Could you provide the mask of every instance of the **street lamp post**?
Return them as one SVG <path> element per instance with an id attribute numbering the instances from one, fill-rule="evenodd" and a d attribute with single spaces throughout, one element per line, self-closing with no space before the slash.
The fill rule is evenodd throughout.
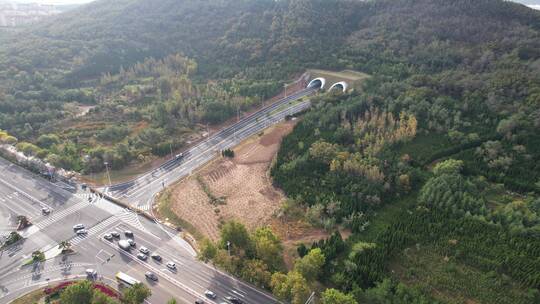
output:
<path id="1" fill-rule="evenodd" d="M 230 257 L 230 241 L 227 241 L 227 248 L 228 254 Z"/>
<path id="2" fill-rule="evenodd" d="M 108 162 L 104 162 L 104 164 L 106 168 L 106 172 L 108 177 L 109 187 L 112 185 L 110 176 L 108 168 L 109 163 Z"/>

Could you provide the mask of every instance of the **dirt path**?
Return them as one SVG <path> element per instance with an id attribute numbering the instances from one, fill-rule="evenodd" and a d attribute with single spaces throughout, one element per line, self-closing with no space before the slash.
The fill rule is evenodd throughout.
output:
<path id="1" fill-rule="evenodd" d="M 256 135 L 250 138 L 234 149 L 235 155 L 233 159 L 221 158 L 211 163 L 197 173 L 172 188 L 173 210 L 177 215 L 194 226 L 198 232 L 214 240 L 218 240 L 220 226 L 223 222 L 233 219 L 242 221 L 250 230 L 269 223 L 275 211 L 280 207 L 284 197 L 283 193 L 272 186 L 268 173 L 269 166 L 278 150 L 282 138 L 292 130 L 294 122 L 284 122 L 269 129 L 261 136 Z M 225 204 L 212 204 L 210 196 L 223 200 Z"/>

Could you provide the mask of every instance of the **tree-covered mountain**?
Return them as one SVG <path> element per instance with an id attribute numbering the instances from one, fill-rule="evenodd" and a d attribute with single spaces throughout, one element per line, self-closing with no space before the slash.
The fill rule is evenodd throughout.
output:
<path id="1" fill-rule="evenodd" d="M 181 146 L 202 124 L 222 122 L 239 107 L 245 109 L 278 92 L 284 82 L 308 68 L 355 69 L 372 75 L 359 92 L 315 97 L 312 108 L 283 143 L 272 171 L 274 182 L 291 197 L 281 213 L 305 214 L 305 220 L 332 231 L 347 227 L 353 234 L 345 242 L 337 232 L 330 239 L 299 246 L 298 255 L 307 257 L 296 270 L 284 275 L 249 246 L 235 250 L 233 257 L 219 255 L 218 264 L 294 303 L 301 303 L 315 280 L 341 291 L 329 290 L 324 303 L 422 303 L 537 303 L 539 299 L 540 237 L 540 12 L 512 2 L 499 0 L 280 0 L 100 0 L 30 28 L 0 33 L 0 128 L 19 138 L 19 148 L 30 154 L 37 154 L 61 166 L 86 172 L 102 171 L 104 159 L 118 167 L 168 152 L 171 146 Z M 310 260 L 324 261 L 322 271 L 309 270 Z M 278 242 L 265 234 L 251 237 L 256 240 Z M 6 134 L 2 138 L 15 140 Z"/>

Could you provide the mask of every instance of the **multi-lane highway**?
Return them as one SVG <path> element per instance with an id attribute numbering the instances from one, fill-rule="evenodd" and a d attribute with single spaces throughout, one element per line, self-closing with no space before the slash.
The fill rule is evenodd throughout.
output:
<path id="1" fill-rule="evenodd" d="M 17 215 L 25 215 L 34 224 L 22 232 L 25 240 L 0 252 L 0 303 L 6 303 L 32 289 L 68 279 L 86 278 L 85 269 L 90 268 L 98 270 L 98 279 L 115 286 L 115 273 L 122 271 L 151 286 L 152 294 L 149 303 L 164 303 L 172 297 L 183 303 L 192 303 L 199 298 L 204 298 L 206 303 L 223 303 L 225 295 L 241 298 L 246 303 L 280 303 L 269 294 L 234 278 L 196 259 L 194 250 L 172 230 L 146 218 L 140 216 L 90 192 L 78 188 L 68 189 L 63 185 L 52 183 L 0 158 L 0 239 L 15 229 Z M 307 88 L 290 95 L 263 109 L 243 118 L 236 123 L 210 136 L 185 152 L 182 158 L 169 160 L 159 167 L 131 181 L 101 189 L 111 195 L 145 211 L 151 209 L 154 195 L 170 184 L 187 175 L 216 156 L 222 150 L 233 147 L 243 140 L 282 120 L 287 116 L 303 111 L 310 106 L 310 102 L 301 99 L 315 92 L 318 88 Z M 119 248 L 117 239 L 107 241 L 103 236 L 113 230 L 121 233 L 127 230 L 133 231 L 137 247 L 129 252 Z M 144 246 L 164 257 L 161 263 L 150 258 L 145 261 L 139 260 L 136 256 L 139 246 Z M 37 249 L 46 253 L 47 261 L 38 265 L 23 265 Z M 59 254 L 58 244 L 66 239 L 72 244 L 75 254 L 66 256 Z M 84 224 L 88 231 L 87 235 L 77 237 L 72 227 L 79 223 Z M 158 283 L 146 280 L 144 274 L 150 270 L 158 276 Z M 204 297 L 204 290 L 212 290 L 219 296 L 214 300 Z M 177 271 L 171 271 L 163 265 L 170 260 L 176 263 Z M 42 207 L 50 209 L 51 213 L 47 215 L 42 214 Z"/>
<path id="2" fill-rule="evenodd" d="M 307 88 L 281 99 L 269 106 L 241 119 L 236 123 L 210 136 L 200 143 L 184 152 L 184 156 L 180 159 L 172 159 L 166 162 L 159 167 L 129 182 L 119 184 L 101 189 L 114 197 L 129 203 L 133 206 L 143 210 L 150 210 L 154 195 L 170 184 L 190 174 L 199 167 L 214 158 L 222 150 L 233 147 L 243 140 L 282 120 L 287 116 L 303 111 L 310 106 L 310 101 L 298 101 L 304 97 L 313 94 L 318 88 Z"/>
<path id="3" fill-rule="evenodd" d="M 217 300 L 205 299 L 206 303 L 220 303 L 228 295 L 241 298 L 247 303 L 278 303 L 273 297 L 210 266 L 196 260 L 193 249 L 184 241 L 175 235 L 175 231 L 169 229 L 83 190 L 68 191 L 0 158 L 0 213 L 2 217 L 0 224 L 0 231 L 6 232 L 15 227 L 14 218 L 19 215 L 26 215 L 34 224 L 20 233 L 25 237 L 24 241 L 0 252 L 0 303 L 6 303 L 32 289 L 65 280 L 86 277 L 85 270 L 91 268 L 98 270 L 98 279 L 116 287 L 115 274 L 120 270 L 145 283 L 152 288 L 152 295 L 148 303 L 164 303 L 172 297 L 176 298 L 180 303 L 194 303 L 195 299 L 204 297 L 204 291 L 208 289 L 214 291 L 218 296 Z M 128 252 L 119 248 L 117 239 L 110 241 L 104 240 L 103 235 L 113 230 L 121 233 L 121 239 L 127 238 L 122 234 L 126 230 L 132 230 L 137 247 Z M 163 256 L 163 262 L 157 262 L 149 258 L 146 262 L 136 258 L 137 250 L 141 245 Z M 43 251 L 48 259 L 39 265 L 23 265 L 37 249 Z M 65 256 L 59 254 L 58 243 L 67 239 L 72 245 L 76 254 Z M 89 233 L 85 236 L 77 236 L 71 227 L 79 223 L 84 224 Z M 152 271 L 159 277 L 158 283 L 147 281 L 144 275 L 145 271 Z M 164 266 L 167 261 L 174 261 L 177 266 L 177 271 L 170 271 Z M 53 211 L 48 215 L 42 215 L 41 210 L 43 206 Z"/>

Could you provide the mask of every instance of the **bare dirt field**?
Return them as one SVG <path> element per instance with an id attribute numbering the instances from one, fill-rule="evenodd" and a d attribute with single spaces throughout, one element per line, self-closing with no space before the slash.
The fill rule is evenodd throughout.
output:
<path id="1" fill-rule="evenodd" d="M 268 170 L 273 158 L 277 152 L 282 138 L 292 130 L 295 122 L 284 122 L 269 129 L 261 136 L 253 136 L 234 149 L 235 155 L 234 159 L 222 158 L 218 159 L 208 165 L 197 173 L 176 185 L 171 189 L 173 202 L 172 209 L 176 215 L 188 222 L 200 233 L 213 240 L 218 240 L 220 224 L 226 221 L 234 219 L 243 223 L 250 229 L 269 224 L 273 214 L 278 209 L 285 198 L 282 192 L 274 188 L 268 175 Z M 211 196 L 224 202 L 221 204 L 211 203 Z"/>

